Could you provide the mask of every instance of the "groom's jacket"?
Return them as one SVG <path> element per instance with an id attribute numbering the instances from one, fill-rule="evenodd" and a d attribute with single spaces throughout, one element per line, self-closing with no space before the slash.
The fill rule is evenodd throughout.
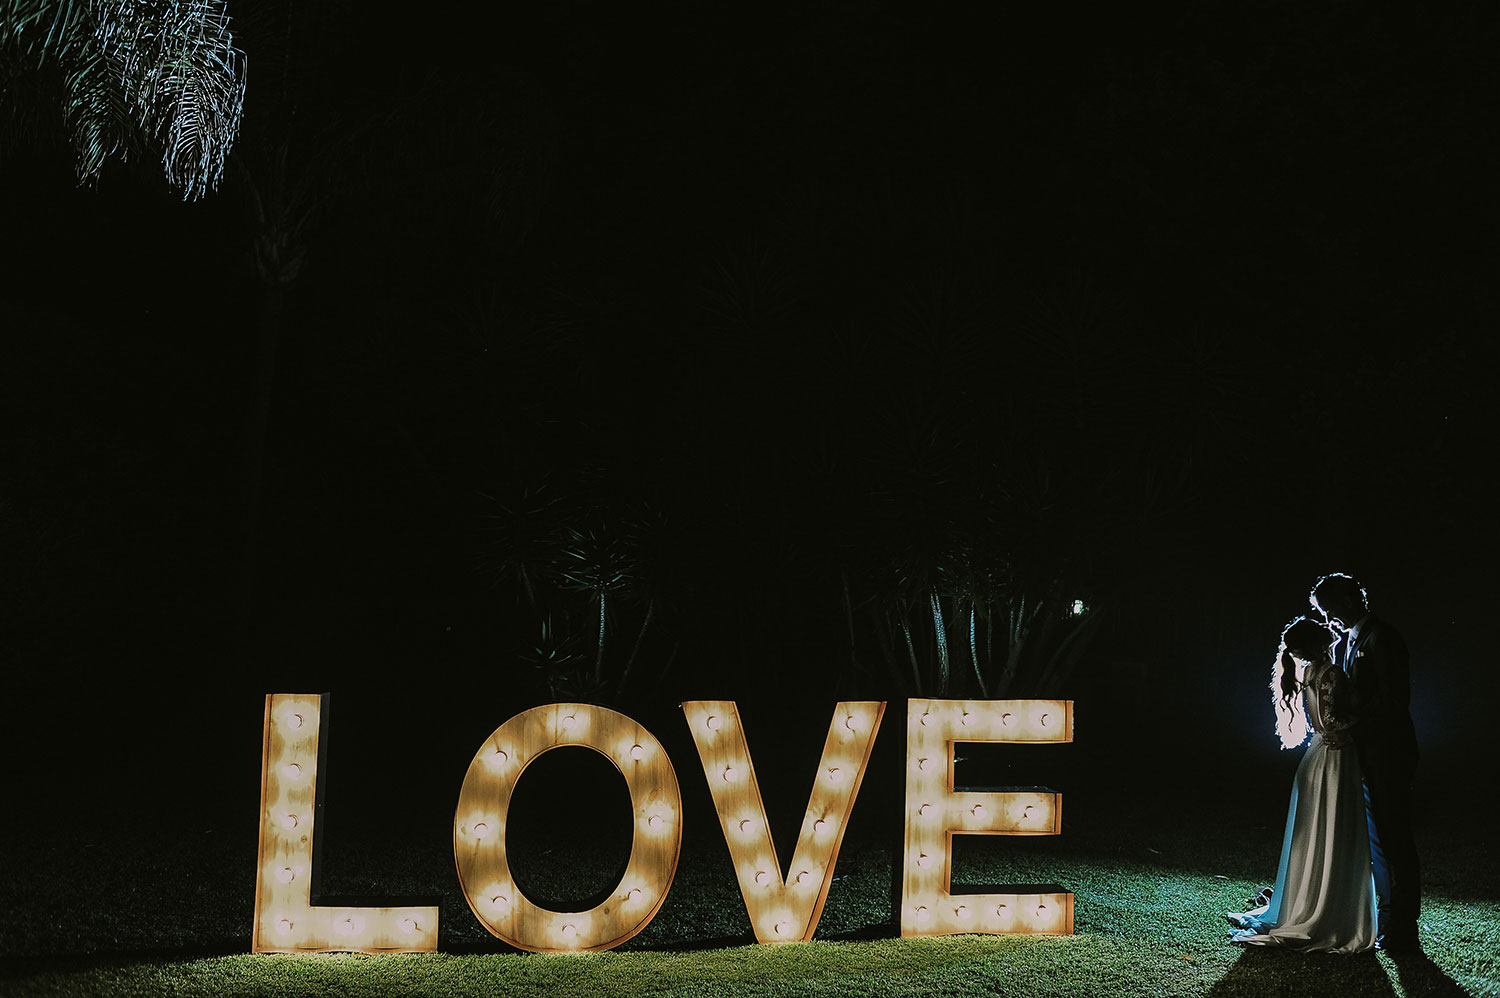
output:
<path id="1" fill-rule="evenodd" d="M 1419 754 L 1410 711 L 1410 675 L 1408 649 L 1395 627 L 1371 615 L 1362 625 L 1357 639 L 1346 655 L 1345 668 L 1353 688 L 1352 706 L 1356 721 L 1350 730 L 1363 768 L 1414 765 Z"/>

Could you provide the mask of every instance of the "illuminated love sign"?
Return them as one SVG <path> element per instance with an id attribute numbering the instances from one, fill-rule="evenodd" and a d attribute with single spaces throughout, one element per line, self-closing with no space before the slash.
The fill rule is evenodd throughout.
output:
<path id="1" fill-rule="evenodd" d="M 905 854 L 900 922 L 903 937 L 967 932 L 1072 934 L 1073 928 L 1073 897 L 1072 893 L 969 895 L 951 895 L 952 836 L 959 834 L 1060 835 L 1061 793 L 1032 791 L 992 793 L 955 792 L 953 748 L 956 742 L 1049 743 L 1072 741 L 1072 701 L 992 701 L 976 703 L 954 701 L 912 700 L 909 705 L 906 778 Z"/>
<path id="2" fill-rule="evenodd" d="M 460 792 L 454 827 L 454 851 L 461 887 L 474 914 L 488 931 L 515 947 L 536 951 L 610 949 L 637 934 L 659 910 L 673 879 L 681 846 L 681 795 L 671 763 L 657 739 L 625 715 L 603 707 L 569 703 L 533 708 L 503 723 L 480 748 L 468 768 Z M 634 814 L 632 851 L 624 874 L 609 899 L 587 912 L 554 912 L 535 905 L 514 884 L 506 858 L 505 823 L 510 799 L 522 771 L 543 753 L 569 744 L 593 748 L 610 760 L 625 778 Z"/>
<path id="3" fill-rule="evenodd" d="M 312 952 L 333 950 L 372 952 L 435 952 L 439 911 L 434 907 L 400 908 L 338 907 L 311 906 L 310 898 L 321 699 L 318 695 L 273 694 L 266 697 L 261 785 L 261 810 L 252 952 Z"/>
<path id="4" fill-rule="evenodd" d="M 608 950 L 639 933 L 659 911 L 674 878 L 682 841 L 682 800 L 675 772 L 659 740 L 627 716 L 596 704 L 562 703 L 529 709 L 502 724 L 479 746 L 464 776 L 454 820 L 454 854 L 460 885 L 473 914 L 490 933 L 517 948 L 543 952 Z M 960 834 L 1060 835 L 1061 795 L 1050 791 L 960 792 L 954 785 L 954 746 L 961 742 L 1056 744 L 1073 741 L 1073 704 L 1064 700 L 957 701 L 908 700 L 904 854 L 900 922 L 902 936 L 960 933 L 1073 933 L 1072 893 L 967 895 L 951 893 L 952 838 Z M 736 704 L 728 701 L 693 701 L 682 704 L 756 937 L 762 943 L 812 939 L 829 890 L 837 854 L 884 714 L 885 702 L 841 702 L 836 706 L 788 874 L 782 875 Z M 271 694 L 266 698 L 261 786 L 261 813 L 252 950 L 256 952 L 433 952 L 437 944 L 437 908 L 312 906 L 311 881 L 321 700 L 317 695 Z M 512 793 L 527 766 L 549 750 L 566 746 L 587 747 L 607 757 L 627 782 L 633 815 L 633 847 L 624 874 L 607 899 L 589 911 L 555 912 L 536 905 L 516 887 L 507 862 L 505 826 Z"/>
<path id="5" fill-rule="evenodd" d="M 827 895 L 848 816 L 861 783 L 885 707 L 883 702 L 839 703 L 835 709 L 787 878 L 782 876 L 736 705 L 732 702 L 700 701 L 683 704 L 756 938 L 762 943 L 811 939 Z"/>

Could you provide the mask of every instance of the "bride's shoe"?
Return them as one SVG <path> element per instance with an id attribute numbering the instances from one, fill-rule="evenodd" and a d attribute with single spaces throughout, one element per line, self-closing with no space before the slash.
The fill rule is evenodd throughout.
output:
<path id="1" fill-rule="evenodd" d="M 1268 907 L 1274 894 L 1274 886 L 1261 887 L 1252 897 L 1246 899 L 1242 903 L 1247 910 L 1263 909 Z"/>

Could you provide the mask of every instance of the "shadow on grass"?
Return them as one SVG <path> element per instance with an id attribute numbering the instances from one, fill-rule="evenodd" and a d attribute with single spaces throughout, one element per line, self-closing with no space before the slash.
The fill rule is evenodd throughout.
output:
<path id="1" fill-rule="evenodd" d="M 1268 994 L 1297 998 L 1323 998 L 1331 994 L 1359 995 L 1363 998 L 1393 998 L 1397 993 L 1384 968 L 1373 953 L 1354 956 L 1315 953 L 1303 954 L 1272 947 L 1249 947 L 1209 992 L 1210 998 L 1263 998 Z"/>
<path id="2" fill-rule="evenodd" d="M 242 955 L 249 951 L 246 936 L 232 938 L 224 938 L 190 946 L 162 947 L 11 957 L 0 958 L 0 981 L 19 979 L 50 972 L 72 972 L 142 963 L 173 963 L 205 958 Z"/>
<path id="3" fill-rule="evenodd" d="M 1354 956 L 1317 953 L 1302 954 L 1274 948 L 1249 947 L 1209 992 L 1210 998 L 1263 998 L 1268 994 L 1299 998 L 1320 998 L 1332 994 L 1380 998 L 1398 995 L 1444 998 L 1464 996 L 1468 993 L 1427 957 L 1420 955 L 1403 956 L 1390 960 L 1400 984 L 1399 993 L 1391 978 L 1392 971 L 1386 961 L 1372 953 Z"/>
<path id="4" fill-rule="evenodd" d="M 1396 967 L 1402 987 L 1409 998 L 1434 996 L 1438 998 L 1461 998 L 1469 993 L 1424 954 L 1417 953 L 1389 957 Z"/>
<path id="5" fill-rule="evenodd" d="M 629 941 L 613 950 L 620 953 L 687 953 L 755 946 L 759 943 L 751 931 L 738 934 L 673 941 L 669 944 L 643 943 L 638 940 Z M 817 933 L 817 942 L 857 942 L 900 938 L 899 926 L 893 922 L 868 925 L 840 933 Z M 496 939 L 441 942 L 439 952 L 457 955 L 525 954 L 529 951 L 515 949 Z"/>
<path id="6" fill-rule="evenodd" d="M 612 953 L 685 953 L 750 946 L 758 942 L 749 932 L 739 935 L 676 941 L 670 945 L 640 944 L 631 941 L 611 949 Z M 534 954 L 530 951 L 513 947 L 495 938 L 439 944 L 439 953 L 460 956 L 479 956 L 508 955 L 531 956 L 536 955 L 549 956 L 557 954 Z"/>

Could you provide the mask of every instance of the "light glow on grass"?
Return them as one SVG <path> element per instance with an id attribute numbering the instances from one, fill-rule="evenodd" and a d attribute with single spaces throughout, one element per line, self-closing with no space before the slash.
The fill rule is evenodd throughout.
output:
<path id="1" fill-rule="evenodd" d="M 1287 991 L 1339 998 L 1384 994 L 1500 993 L 1500 901 L 1425 896 L 1421 933 L 1431 965 L 1398 965 L 1388 958 L 1345 958 L 1237 948 L 1229 944 L 1222 913 L 1257 886 L 1257 881 L 1215 875 L 1213 836 L 1204 836 L 1196 857 L 1161 841 L 1177 862 L 1197 862 L 1201 868 L 1167 867 L 1140 848 L 1140 858 L 1051 856 L 1047 863 L 1069 882 L 1077 897 L 1077 934 L 1065 937 L 973 935 L 810 942 L 792 946 L 755 946 L 742 924 L 745 945 L 690 952 L 663 951 L 675 944 L 638 937 L 649 949 L 541 956 L 519 953 L 390 955 L 318 954 L 297 957 L 236 955 L 187 960 L 144 959 L 137 953 L 80 957 L 72 964 L 53 958 L 7 972 L 7 995 L 106 994 L 450 995 L 577 996 L 636 993 L 669 996 L 759 995 L 862 996 L 885 994 L 1088 996 L 1205 995 L 1256 998 Z M 652 935 L 688 939 L 707 929 L 733 935 L 732 923 L 713 905 L 686 905 L 666 913 Z M 889 869 L 890 855 L 869 851 L 853 855 L 852 865 L 879 883 Z M 983 879 L 1015 875 L 1002 851 L 993 859 L 979 859 L 964 873 Z M 859 915 L 872 928 L 890 913 L 871 909 Z M 223 928 L 217 923 L 193 923 L 205 939 Z M 1429 856 L 1434 878 L 1446 878 L 1441 856 Z M 241 916 L 225 911 L 224 926 Z"/>
<path id="2" fill-rule="evenodd" d="M 331 954 L 300 958 L 231 956 L 172 962 L 125 961 L 68 971 L 51 971 L 17 981 L 16 995 L 71 993 L 149 993 L 161 989 L 188 995 L 267 993 L 294 996 L 334 993 L 357 996 L 397 993 L 491 996 L 495 994 L 588 998 L 601 994 L 646 994 L 672 996 L 779 994 L 818 996 L 901 994 L 1078 996 L 1083 995 L 1265 995 L 1299 980 L 1330 998 L 1349 998 L 1372 993 L 1415 994 L 1422 982 L 1402 986 L 1401 970 L 1387 958 L 1314 959 L 1289 953 L 1240 950 L 1218 942 L 1208 949 L 1179 940 L 1081 933 L 1070 937 L 954 936 L 858 941 L 817 941 L 789 947 L 746 946 L 687 953 L 621 952 L 552 955 L 541 959 L 523 954 L 384 956 Z M 1464 982 L 1473 994 L 1492 994 L 1471 977 Z"/>

